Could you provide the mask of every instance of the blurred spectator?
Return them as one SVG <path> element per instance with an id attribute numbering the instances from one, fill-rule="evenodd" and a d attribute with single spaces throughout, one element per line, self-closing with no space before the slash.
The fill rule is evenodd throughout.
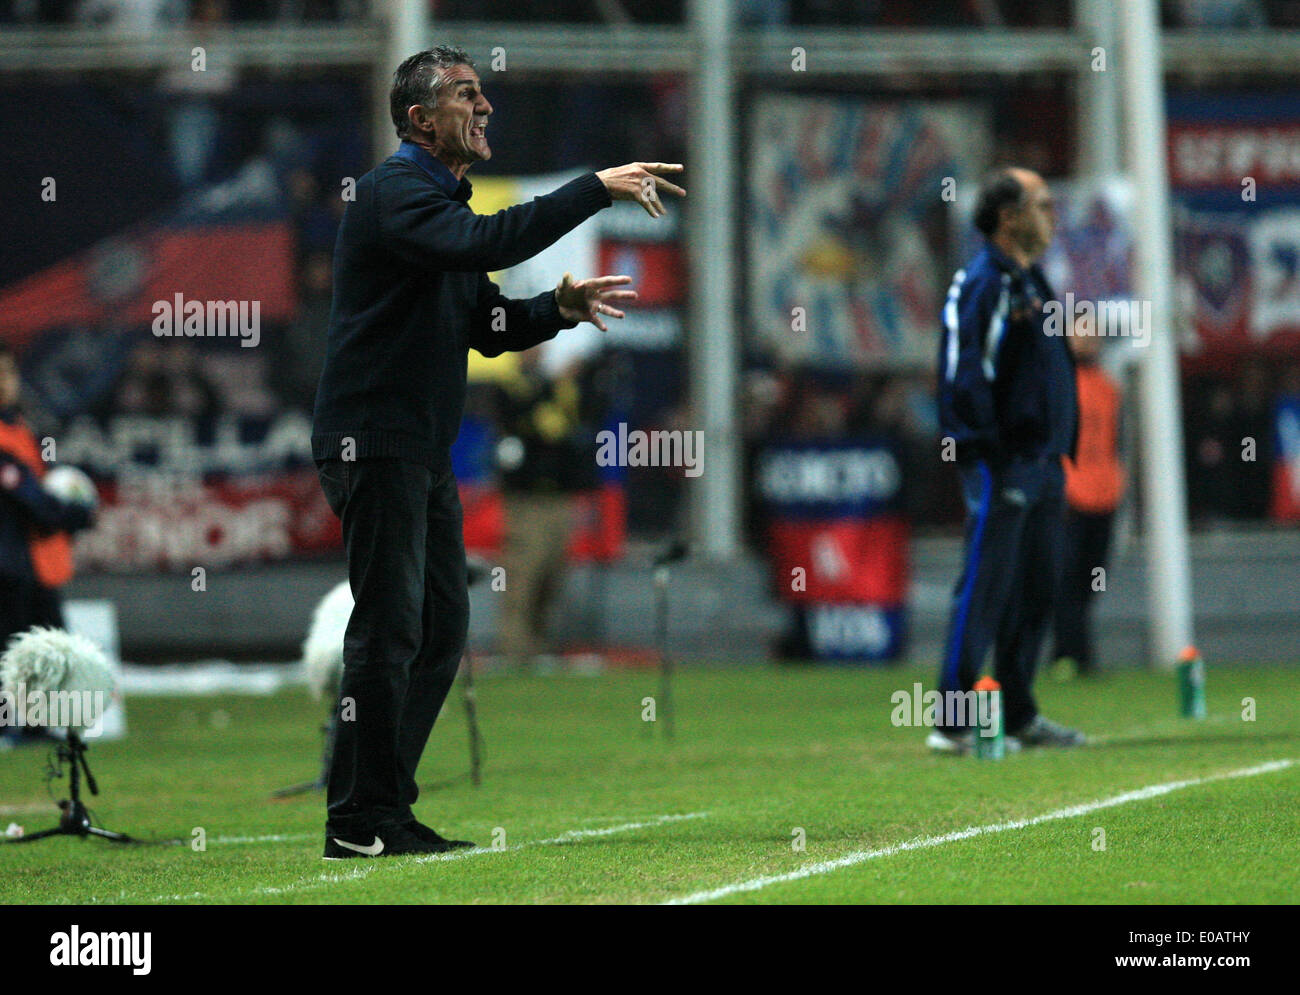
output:
<path id="1" fill-rule="evenodd" d="M 1070 24 L 1069 0 L 951 0 L 945 3 L 889 3 L 884 0 L 790 0 L 790 21 L 795 24 L 870 27 L 876 26 L 922 28 L 994 27 L 1062 27 Z"/>
<path id="2" fill-rule="evenodd" d="M 790 20 L 790 0 L 739 0 L 737 7 L 738 20 L 741 25 L 765 27 L 779 27 L 787 25 Z"/>
<path id="3" fill-rule="evenodd" d="M 313 410 L 315 395 L 323 363 L 331 304 L 332 274 L 332 258 L 329 252 L 317 250 L 308 254 L 302 268 L 298 314 L 282 337 L 274 337 L 272 346 L 271 385 L 285 405 L 309 413 Z"/>
<path id="4" fill-rule="evenodd" d="M 159 83 L 159 90 L 169 96 L 169 127 L 172 162 L 177 176 L 184 188 L 191 188 L 207 179 L 221 122 L 219 101 L 233 91 L 238 81 L 237 69 L 225 47 L 204 43 L 212 28 L 226 21 L 226 6 L 224 0 L 194 0 L 189 23 L 194 29 L 194 42 L 203 48 L 202 62 L 196 64 L 194 55 L 182 65 L 164 74 Z"/>
<path id="5" fill-rule="evenodd" d="M 1092 334 L 1075 335 L 1068 340 L 1077 362 L 1076 377 L 1079 412 L 1076 458 L 1064 457 L 1066 503 L 1061 587 L 1054 616 L 1055 646 L 1053 657 L 1064 676 L 1095 674 L 1097 668 L 1091 629 L 1091 609 L 1097 590 L 1095 570 L 1105 569 L 1111 541 L 1113 520 L 1126 484 L 1120 453 L 1121 390 L 1099 363 L 1102 339 Z"/>
<path id="6" fill-rule="evenodd" d="M 900 497 L 905 516 L 910 522 L 926 524 L 959 520 L 961 511 L 953 495 L 948 466 L 933 458 L 939 448 L 937 410 L 933 400 L 934 385 L 932 375 L 889 374 L 861 377 L 855 385 L 847 418 L 847 431 L 851 435 L 890 442 L 899 461 L 902 480 Z"/>
<path id="7" fill-rule="evenodd" d="M 1270 514 L 1278 522 L 1300 523 L 1300 362 L 1293 361 L 1286 366 L 1281 376 L 1274 406 L 1274 447 L 1269 459 L 1274 465 L 1274 477 L 1271 491 Z"/>
<path id="8" fill-rule="evenodd" d="M 739 410 L 742 421 L 743 449 L 742 479 L 750 483 L 742 491 L 743 501 L 744 532 L 747 542 L 758 545 L 765 541 L 763 505 L 756 485 L 757 461 L 759 453 L 771 433 L 775 415 L 781 406 L 782 381 L 769 370 L 751 369 L 742 374 Z"/>
<path id="9" fill-rule="evenodd" d="M 199 372 L 196 350 L 186 341 L 159 341 L 147 340 L 131 352 L 126 371 L 117 388 L 112 408 L 115 413 L 172 416 L 207 417 L 216 413 L 219 406 L 216 390 Z"/>
<path id="10" fill-rule="evenodd" d="M 1216 379 L 1195 390 L 1193 396 L 1205 398 L 1199 407 L 1189 410 L 1187 437 L 1189 504 L 1192 518 L 1199 523 L 1217 523 L 1233 517 L 1237 481 L 1236 466 L 1240 465 L 1240 440 L 1236 434 L 1238 422 L 1232 389 L 1226 384 Z"/>
<path id="11" fill-rule="evenodd" d="M 521 668 L 552 652 L 547 633 L 550 610 L 563 591 L 573 511 L 572 494 L 595 488 L 595 435 L 575 367 L 550 380 L 542 373 L 539 348 L 520 353 L 518 375 L 502 379 L 498 393 L 498 416 L 502 435 L 497 451 L 505 502 L 506 532 L 503 553 L 506 584 L 501 630 L 501 646 L 510 665 Z"/>
<path id="12" fill-rule="evenodd" d="M 287 178 L 295 223 L 299 236 L 299 249 L 306 255 L 323 253 L 331 255 L 337 234 L 338 226 L 344 201 L 339 196 L 327 197 L 323 195 L 316 177 L 306 169 L 299 168 L 292 171 Z"/>
<path id="13" fill-rule="evenodd" d="M 1233 433 L 1239 478 L 1232 517 L 1245 520 L 1258 521 L 1268 518 L 1272 475 L 1275 404 L 1268 371 L 1260 361 L 1252 360 L 1245 363 L 1237 383 L 1235 402 L 1236 425 Z M 1253 442 L 1253 452 L 1247 450 L 1248 442 Z"/>
<path id="14" fill-rule="evenodd" d="M 82 0 L 0 0 L 0 24 L 44 25 L 64 24 L 73 20 Z"/>
<path id="15" fill-rule="evenodd" d="M 782 378 L 768 370 L 752 369 L 744 374 L 742 386 L 742 400 L 740 411 L 743 421 L 745 438 L 752 442 L 760 442 L 772 433 L 774 422 L 782 405 L 786 386 Z"/>
<path id="16" fill-rule="evenodd" d="M 881 3 L 877 0 L 792 0 L 790 17 L 793 23 L 800 25 L 844 25 L 867 26 L 876 24 L 879 20 Z"/>
<path id="17" fill-rule="evenodd" d="M 634 23 L 668 24 L 681 23 L 685 16 L 684 0 L 531 0 L 526 4 L 485 4 L 480 0 L 435 0 L 434 13 L 438 19 L 500 22 L 504 21 L 536 23 L 605 23 L 615 25 Z"/>
<path id="18" fill-rule="evenodd" d="M 1270 26 L 1288 29 L 1294 29 L 1300 26 L 1300 0 L 1271 0 L 1268 6 L 1268 19 Z"/>
<path id="19" fill-rule="evenodd" d="M 77 10 L 76 19 L 79 23 L 107 29 L 123 34 L 147 34 L 158 29 L 173 28 L 184 23 L 189 13 L 190 0 L 82 0 Z"/>
<path id="20" fill-rule="evenodd" d="M 185 22 L 192 0 L 0 0 L 0 23 L 39 24 L 43 25 L 76 22 L 114 29 L 126 33 L 136 33 L 179 25 Z M 368 16 L 369 0 L 229 0 L 223 7 L 220 20 L 238 23 L 286 22 L 290 23 L 359 20 Z"/>
<path id="21" fill-rule="evenodd" d="M 1235 521 L 1261 521 L 1268 518 L 1272 480 L 1274 449 L 1275 397 L 1265 365 L 1258 361 L 1247 361 L 1235 383 L 1215 377 L 1189 382 L 1186 434 L 1189 504 L 1194 523 L 1212 525 Z"/>
<path id="22" fill-rule="evenodd" d="M 869 438 L 893 443 L 903 477 L 902 500 L 906 518 L 920 526 L 948 525 L 961 520 L 964 510 L 951 466 L 933 458 L 940 446 L 932 373 L 858 373 L 843 384 L 825 375 L 790 369 L 776 371 L 753 369 L 746 373 L 741 411 L 744 421 L 746 464 L 745 479 L 752 481 L 756 456 L 772 441 Z M 764 529 L 762 505 L 752 487 L 747 490 L 746 533 L 754 543 L 763 541 Z"/>
<path id="23" fill-rule="evenodd" d="M 1285 367 L 1281 375 L 1276 394 L 1276 403 L 1295 403 L 1300 402 L 1300 361 L 1291 361 Z"/>
<path id="24" fill-rule="evenodd" d="M 284 22 L 329 22 L 354 19 L 364 16 L 366 4 L 360 0 L 272 0 L 271 6 L 274 11 L 274 19 Z"/>
<path id="25" fill-rule="evenodd" d="M 1229 29 L 1258 28 L 1266 26 L 1267 20 L 1263 4 L 1258 0 L 1176 0 L 1170 12 L 1173 25 L 1186 28 Z"/>
<path id="26" fill-rule="evenodd" d="M 211 385 L 218 400 L 216 414 L 240 417 L 269 418 L 283 406 L 281 399 L 272 393 L 268 385 L 268 355 L 265 349 L 227 348 L 206 349 L 199 359 L 199 369 L 204 380 Z"/>
<path id="27" fill-rule="evenodd" d="M 847 403 L 843 393 L 821 384 L 807 383 L 797 393 L 796 407 L 790 412 L 789 431 L 790 436 L 797 439 L 812 440 L 835 439 L 843 437 L 847 432 Z"/>

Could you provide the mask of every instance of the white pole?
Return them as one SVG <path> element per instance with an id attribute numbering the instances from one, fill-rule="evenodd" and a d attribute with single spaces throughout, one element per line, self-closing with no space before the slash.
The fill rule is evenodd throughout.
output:
<path id="1" fill-rule="evenodd" d="M 1075 22 L 1078 33 L 1086 45 L 1085 57 L 1076 68 L 1075 86 L 1077 103 L 1076 126 L 1079 174 L 1086 180 L 1096 182 L 1112 180 L 1123 175 L 1121 77 L 1116 10 L 1112 0 L 1075 0 Z M 1124 557 L 1131 543 L 1135 528 L 1136 504 L 1130 497 L 1121 503 L 1114 515 L 1111 558 L 1115 563 Z M 1104 366 L 1120 380 L 1126 391 L 1136 364 L 1142 353 L 1126 344 L 1117 344 L 1105 354 Z M 1126 452 L 1138 451 L 1136 419 L 1125 419 L 1122 445 Z"/>
<path id="2" fill-rule="evenodd" d="M 372 163 L 380 163 L 396 150 L 398 140 L 390 117 L 389 100 L 393 72 L 404 59 L 429 46 L 430 23 L 428 3 L 423 0 L 383 0 L 375 6 L 378 17 L 385 26 L 384 53 L 381 63 L 375 67 L 372 82 L 373 94 Z"/>
<path id="3" fill-rule="evenodd" d="M 1130 0 L 1120 5 L 1124 74 L 1128 92 L 1127 128 L 1131 169 L 1135 180 L 1136 285 L 1140 299 L 1149 301 L 1152 322 L 1150 344 L 1139 366 L 1139 394 L 1141 421 L 1141 475 L 1144 499 L 1143 515 L 1149 579 L 1150 665 L 1172 668 L 1181 649 L 1193 642 L 1193 632 L 1178 364 L 1173 316 L 1173 278 L 1163 79 L 1156 0 Z"/>
<path id="4" fill-rule="evenodd" d="M 1120 146 L 1121 108 L 1116 37 L 1115 10 L 1110 0 L 1075 0 L 1075 23 L 1090 46 L 1087 57 L 1076 78 L 1078 106 L 1077 130 L 1081 171 L 1089 178 L 1113 177 L 1122 171 Z"/>
<path id="5" fill-rule="evenodd" d="M 690 223 L 688 237 L 691 281 L 690 350 L 694 416 L 704 433 L 704 460 L 701 474 L 691 481 L 694 541 L 710 557 L 722 560 L 734 558 L 738 550 L 740 509 L 740 455 L 736 400 L 739 354 L 735 330 L 735 218 L 734 187 L 736 162 L 731 51 L 734 0 L 691 0 L 690 17 L 697 59 L 693 83 L 693 110 L 684 184 L 688 190 Z"/>

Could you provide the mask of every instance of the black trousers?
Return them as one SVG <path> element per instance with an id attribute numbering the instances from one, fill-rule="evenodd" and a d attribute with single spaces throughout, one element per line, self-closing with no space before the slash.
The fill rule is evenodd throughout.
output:
<path id="1" fill-rule="evenodd" d="M 1064 523 L 1065 550 L 1062 583 L 1055 616 L 1055 641 L 1054 658 L 1070 657 L 1075 660 L 1080 672 L 1093 672 L 1096 668 L 1091 630 L 1091 611 L 1095 597 L 1093 571 L 1106 565 L 1111 540 L 1113 513 L 1085 513 L 1067 508 Z"/>
<path id="2" fill-rule="evenodd" d="M 940 670 L 940 692 L 969 692 L 981 673 L 990 645 L 994 651 L 994 675 L 1002 689 L 1004 727 L 1010 734 L 1019 731 L 1038 714 L 1032 686 L 1043 641 L 1051 624 L 1060 576 L 1063 499 L 1063 472 L 1057 457 L 1038 461 L 1018 461 L 996 468 L 980 460 L 959 466 L 967 511 L 963 572 L 955 586 L 944 658 Z"/>
<path id="3" fill-rule="evenodd" d="M 34 581 L 0 574 L 0 653 L 5 648 L 10 637 L 33 626 L 64 627 L 60 593 L 58 589 L 46 587 Z"/>
<path id="4" fill-rule="evenodd" d="M 349 576 L 355 606 L 346 630 L 335 743 L 328 779 L 327 833 L 358 837 L 413 818 L 411 806 L 419 796 L 415 776 L 424 748 L 458 670 L 467 639 L 469 604 L 461 506 L 452 469 L 436 470 L 397 459 L 366 459 L 353 461 L 330 460 L 320 463 L 319 475 L 327 500 L 342 522 Z"/>

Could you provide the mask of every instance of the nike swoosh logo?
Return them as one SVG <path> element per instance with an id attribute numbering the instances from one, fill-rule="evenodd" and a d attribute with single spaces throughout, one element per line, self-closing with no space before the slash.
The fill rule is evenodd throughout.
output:
<path id="1" fill-rule="evenodd" d="M 348 842 L 338 838 L 334 838 L 334 842 L 339 846 L 356 852 L 371 857 L 380 855 L 384 849 L 383 841 L 376 835 L 373 843 L 367 846 L 360 845 Z"/>

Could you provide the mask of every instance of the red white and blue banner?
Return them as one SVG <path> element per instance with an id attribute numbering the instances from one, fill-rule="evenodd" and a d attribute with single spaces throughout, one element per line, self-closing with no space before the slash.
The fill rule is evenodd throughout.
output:
<path id="1" fill-rule="evenodd" d="M 1168 148 L 1171 188 L 1176 202 L 1175 229 L 1178 274 L 1201 348 L 1208 351 L 1246 347 L 1293 348 L 1300 343 L 1300 94 L 1173 94 L 1168 101 Z"/>
<path id="2" fill-rule="evenodd" d="M 901 509 L 901 469 L 893 447 L 884 442 L 828 441 L 771 445 L 758 454 L 754 484 L 764 508 L 773 585 L 776 595 L 793 607 L 796 646 L 817 660 L 893 660 L 903 651 L 904 611 L 908 582 L 909 529 Z"/>
<path id="3" fill-rule="evenodd" d="M 1276 449 L 1274 469 L 1271 513 L 1274 520 L 1286 522 L 1300 522 L 1300 395 L 1280 398 L 1277 408 L 1275 427 Z"/>
<path id="4" fill-rule="evenodd" d="M 265 384 L 280 335 L 297 314 L 296 239 L 282 191 L 274 177 L 255 164 L 228 181 L 193 191 L 166 212 L 0 289 L 4 339 L 20 353 L 25 403 L 36 423 L 53 427 L 58 461 L 82 467 L 96 480 L 101 502 L 95 525 L 76 538 L 77 566 L 82 571 L 190 570 L 268 561 L 340 548 L 339 529 L 320 491 L 310 456 L 310 417 L 285 407 Z M 188 335 L 181 312 L 193 305 L 235 305 L 218 339 L 199 317 Z M 176 325 L 159 332 L 159 308 L 175 310 Z"/>
<path id="5" fill-rule="evenodd" d="M 781 95 L 759 97 L 753 108 L 748 170 L 748 299 L 755 347 L 783 362 L 845 368 L 884 363 L 929 369 L 933 362 L 937 309 L 951 278 L 948 256 L 955 221 L 947 209 L 966 184 L 978 181 L 992 147 L 985 112 L 976 105 L 947 102 L 869 102 L 847 98 Z"/>
<path id="6" fill-rule="evenodd" d="M 85 469 L 96 482 L 101 500 L 94 527 L 77 535 L 74 546 L 80 571 L 132 572 L 210 570 L 341 549 L 341 528 L 325 499 L 310 458 L 310 420 L 299 412 L 284 412 L 269 418 L 214 418 L 114 416 L 104 423 L 89 417 L 73 418 L 57 440 L 59 460 Z"/>

